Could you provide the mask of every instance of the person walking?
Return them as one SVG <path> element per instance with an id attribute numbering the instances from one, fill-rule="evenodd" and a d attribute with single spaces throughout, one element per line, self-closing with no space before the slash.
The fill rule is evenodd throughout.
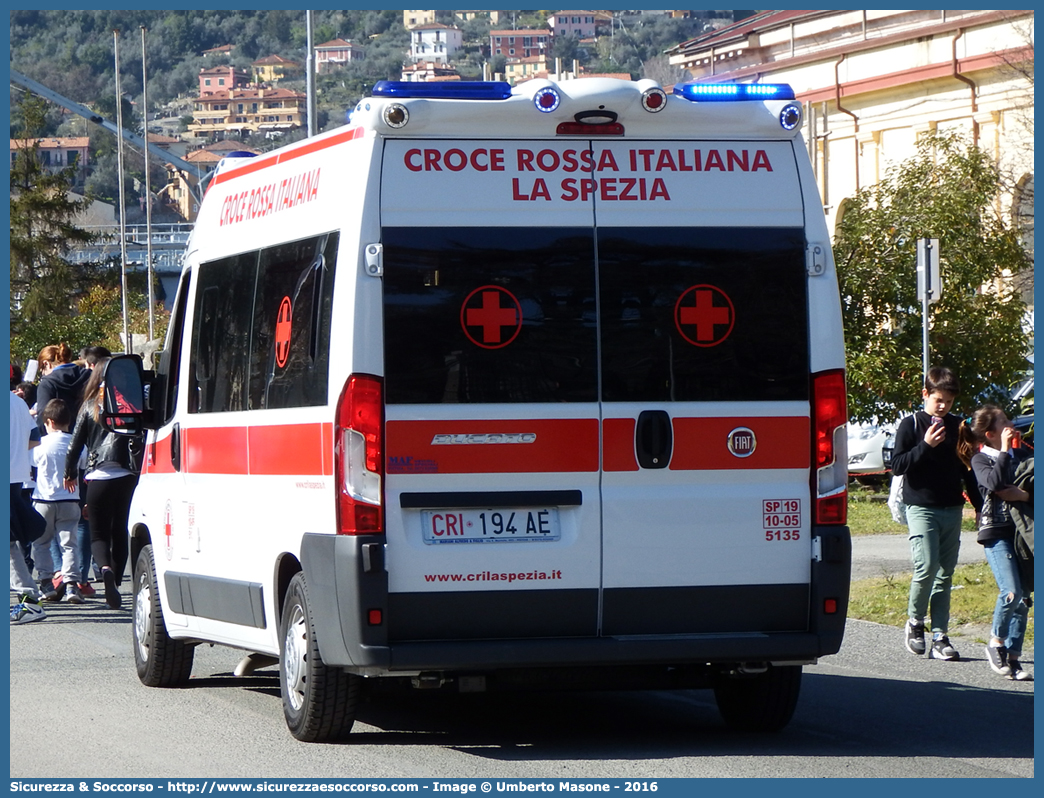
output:
<path id="1" fill-rule="evenodd" d="M 959 380 L 949 368 L 933 367 L 928 371 L 922 392 L 924 408 L 901 420 L 896 433 L 892 462 L 892 473 L 903 478 L 902 499 L 905 504 L 913 570 L 908 603 L 909 618 L 905 626 L 905 646 L 912 653 L 946 661 L 957 661 L 960 655 L 948 638 L 952 577 L 958 560 L 965 488 L 977 508 L 981 503 L 973 475 L 957 455 L 957 443 L 962 419 L 950 411 L 960 390 Z M 930 613 L 932 640 L 929 648 L 925 638 L 925 619 Z"/>
<path id="2" fill-rule="evenodd" d="M 87 447 L 87 472 L 85 478 L 87 485 L 86 507 L 90 524 L 92 557 L 101 568 L 106 604 L 117 610 L 122 604 L 119 588 L 128 556 L 128 520 L 131 498 L 138 479 L 143 449 L 142 435 L 114 434 L 99 420 L 104 394 L 104 359 L 91 371 L 65 463 L 65 487 L 72 491 L 79 476 L 78 464 L 81 452 Z"/>
<path id="3" fill-rule="evenodd" d="M 22 493 L 22 484 L 28 475 L 30 467 L 30 450 L 40 443 L 38 439 L 34 440 L 36 426 L 25 402 L 14 393 L 10 393 L 10 527 L 10 588 L 18 597 L 18 602 L 11 607 L 11 624 L 24 624 L 44 619 L 46 614 L 40 604 L 41 594 L 33 579 L 25 560 L 23 545 L 35 539 L 41 532 L 44 521 L 25 500 Z"/>
<path id="4" fill-rule="evenodd" d="M 45 346 L 40 352 L 38 358 L 42 376 L 37 389 L 36 404 L 39 409 L 45 408 L 51 399 L 59 398 L 64 400 L 75 418 L 80 406 L 84 387 L 90 375 L 89 371 L 73 362 L 73 352 L 65 342 L 55 345 Z M 38 415 L 37 422 L 41 435 L 46 434 L 42 421 Z"/>
<path id="5" fill-rule="evenodd" d="M 1013 484 L 1018 465 L 1029 458 L 1024 449 L 1013 447 L 1016 433 L 1005 413 L 996 406 L 986 405 L 979 409 L 961 426 L 957 453 L 975 474 L 983 500 L 983 507 L 980 516 L 977 540 L 982 546 L 999 590 L 992 621 L 991 638 L 985 649 L 988 661 L 994 672 L 1016 681 L 1032 680 L 1032 675 L 1021 666 L 1021 653 L 1028 620 L 1029 594 L 1021 576 L 1015 547 L 1016 527 L 1007 502 L 1030 501 L 1030 494 Z"/>
<path id="6" fill-rule="evenodd" d="M 90 582 L 91 562 L 92 564 L 90 525 L 86 510 L 86 485 L 81 476 L 80 493 L 81 499 L 80 503 L 81 515 L 77 526 L 76 541 L 78 552 L 78 560 L 81 565 L 81 581 L 78 586 L 83 596 L 88 597 L 95 595 L 95 590 Z M 93 345 L 80 349 L 79 359 L 88 371 L 93 370 L 98 362 L 111 357 L 111 350 L 101 345 Z M 94 564 L 94 575 L 97 580 L 101 579 L 100 567 Z"/>
<path id="7" fill-rule="evenodd" d="M 33 494 L 33 506 L 47 522 L 45 532 L 32 544 L 44 600 L 66 601 L 77 604 L 83 603 L 83 596 L 78 584 L 81 580 L 82 565 L 77 555 L 75 540 L 77 523 L 81 516 L 78 479 L 74 489 L 68 490 L 64 485 L 65 462 L 72 440 L 69 428 L 73 419 L 66 403 L 60 399 L 52 399 L 41 412 L 47 432 L 38 448 L 33 450 L 33 462 L 37 470 L 36 485 Z M 58 538 L 60 555 L 56 561 L 52 555 L 51 544 L 53 538 Z M 79 467 L 86 466 L 86 457 L 81 453 Z"/>

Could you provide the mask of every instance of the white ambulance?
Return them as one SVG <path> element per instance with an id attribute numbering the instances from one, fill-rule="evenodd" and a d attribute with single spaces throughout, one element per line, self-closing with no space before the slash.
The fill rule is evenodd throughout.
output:
<path id="1" fill-rule="evenodd" d="M 285 717 L 294 738 L 310 741 L 337 739 L 351 729 L 362 688 L 378 679 L 463 691 L 533 688 L 712 688 L 725 721 L 748 729 L 780 729 L 794 713 L 803 665 L 839 650 L 845 625 L 850 567 L 843 334 L 838 288 L 820 199 L 801 135 L 802 108 L 787 85 L 677 85 L 669 95 L 653 82 L 594 78 L 559 82 L 381 83 L 352 111 L 346 126 L 260 156 L 227 158 L 209 184 L 187 253 L 164 352 L 154 375 L 147 373 L 146 458 L 130 517 L 135 656 L 140 680 L 155 687 L 183 684 L 190 676 L 194 645 L 213 642 L 248 652 L 239 673 L 278 659 Z M 109 382 L 128 396 L 141 389 L 123 382 L 132 361 L 116 361 Z"/>

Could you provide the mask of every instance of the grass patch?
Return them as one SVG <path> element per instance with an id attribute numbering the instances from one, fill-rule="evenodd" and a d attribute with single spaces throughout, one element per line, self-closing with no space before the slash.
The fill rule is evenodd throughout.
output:
<path id="1" fill-rule="evenodd" d="M 850 494 L 848 506 L 848 524 L 852 535 L 903 534 L 907 532 L 907 527 L 894 521 L 890 510 L 884 501 L 872 501 L 867 498 L 855 498 Z"/>
<path id="2" fill-rule="evenodd" d="M 852 582 L 848 616 L 887 625 L 902 627 L 906 621 L 911 573 L 879 577 Z M 991 626 L 997 594 L 997 586 L 988 564 L 984 562 L 959 566 L 954 574 L 951 598 L 951 631 L 966 624 Z M 1033 645 L 1034 631 L 1033 611 L 1031 607 L 1025 640 L 1027 645 Z"/>
<path id="3" fill-rule="evenodd" d="M 894 521 L 886 502 L 888 485 L 877 488 L 864 486 L 854 482 L 849 486 L 848 523 L 852 535 L 897 534 L 905 534 L 907 530 L 906 526 Z M 966 513 L 961 525 L 963 531 L 972 531 L 976 529 L 974 515 Z M 967 510 L 971 505 L 965 505 Z"/>

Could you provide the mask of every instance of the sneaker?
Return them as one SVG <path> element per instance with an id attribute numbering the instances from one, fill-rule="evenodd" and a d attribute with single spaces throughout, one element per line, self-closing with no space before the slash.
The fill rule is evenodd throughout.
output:
<path id="1" fill-rule="evenodd" d="M 97 592 L 89 582 L 77 583 L 77 586 L 83 598 L 86 598 L 95 596 Z"/>
<path id="2" fill-rule="evenodd" d="M 115 574 L 111 569 L 103 570 L 103 578 L 105 589 L 105 600 L 110 608 L 117 609 L 121 607 L 122 600 L 116 584 L 116 578 Z"/>
<path id="3" fill-rule="evenodd" d="M 955 650 L 946 636 L 944 636 L 933 641 L 929 654 L 929 659 L 938 659 L 948 661 L 955 661 L 959 660 L 959 653 Z"/>
<path id="4" fill-rule="evenodd" d="M 991 668 L 997 673 L 1004 676 L 1008 676 L 1013 672 L 1007 660 L 1007 650 L 1005 646 L 986 645 L 986 650 L 987 658 Z"/>
<path id="5" fill-rule="evenodd" d="M 76 583 L 69 583 L 65 585 L 64 596 L 64 602 L 72 604 L 84 604 L 84 599 Z"/>
<path id="6" fill-rule="evenodd" d="M 36 600 L 26 596 L 20 604 L 11 607 L 11 624 L 23 624 L 45 619 L 46 615 L 43 609 Z"/>
<path id="7" fill-rule="evenodd" d="M 925 631 L 923 622 L 916 622 L 911 619 L 907 621 L 905 629 L 905 644 L 907 649 L 912 653 L 916 655 L 925 655 L 926 647 L 924 632 Z"/>
<path id="8" fill-rule="evenodd" d="M 40 600 L 51 602 L 59 601 L 58 593 L 53 586 L 51 578 L 45 578 L 40 581 L 39 587 L 41 595 Z"/>
<path id="9" fill-rule="evenodd" d="M 1010 673 L 1007 678 L 1016 681 L 1032 681 L 1033 677 L 1031 673 L 1021 668 L 1021 663 L 1017 660 L 1012 660 L 1008 662 Z"/>

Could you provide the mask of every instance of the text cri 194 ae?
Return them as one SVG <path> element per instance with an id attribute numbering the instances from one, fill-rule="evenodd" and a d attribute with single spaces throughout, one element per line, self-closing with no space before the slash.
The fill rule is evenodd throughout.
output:
<path id="1" fill-rule="evenodd" d="M 555 198 L 566 201 L 585 201 L 595 197 L 603 201 L 671 201 L 665 175 L 687 172 L 772 172 L 773 168 L 766 150 L 703 148 L 632 148 L 623 152 L 605 149 L 597 153 L 589 149 L 517 149 L 510 153 L 504 148 L 479 148 L 469 150 L 461 149 L 417 148 L 408 150 L 404 156 L 404 165 L 412 172 L 513 172 L 519 175 L 511 179 L 512 201 L 550 201 Z"/>

